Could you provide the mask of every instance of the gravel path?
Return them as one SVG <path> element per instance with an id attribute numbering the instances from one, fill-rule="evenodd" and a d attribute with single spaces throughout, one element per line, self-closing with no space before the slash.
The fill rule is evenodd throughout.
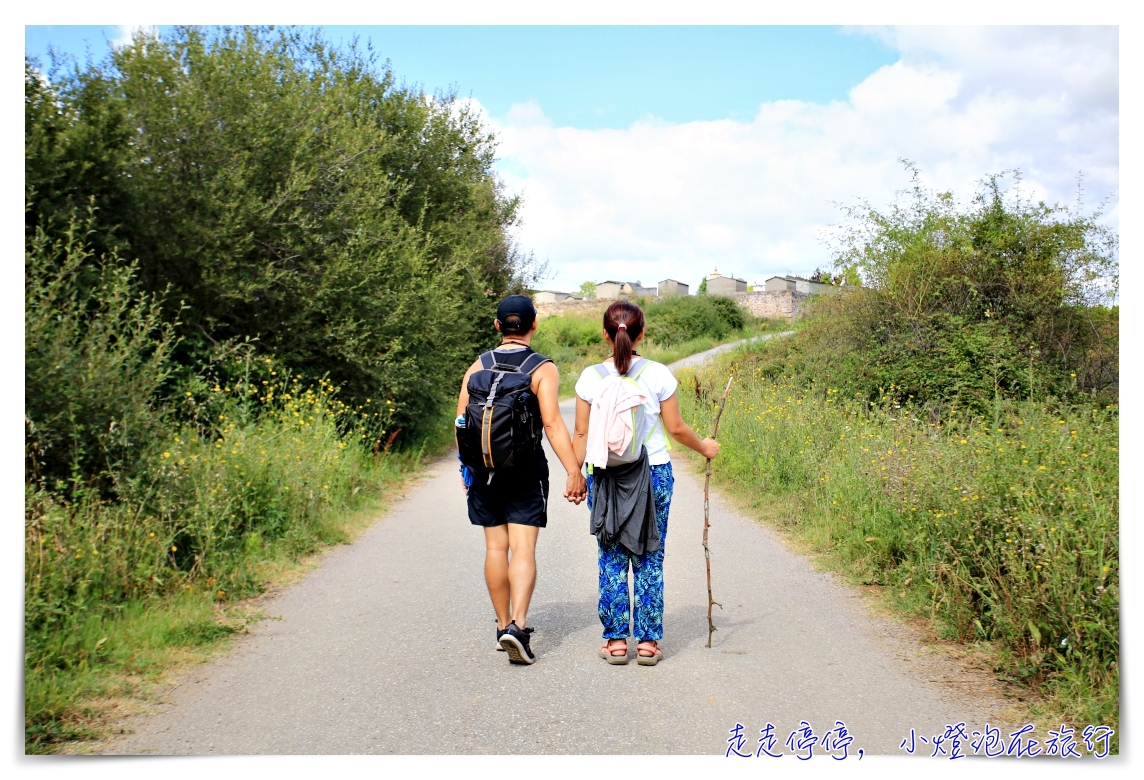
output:
<path id="1" fill-rule="evenodd" d="M 755 751 L 760 729 L 772 722 L 779 749 L 803 719 L 820 735 L 841 719 L 865 754 L 894 753 L 912 727 L 931 735 L 963 720 L 972 728 L 998 722 L 1001 701 L 975 690 L 963 696 L 965 675 L 925 649 L 902 626 L 871 616 L 858 594 L 786 549 L 769 530 L 731 510 L 717 495 L 712 500 L 711 546 L 715 597 L 726 607 L 717 613 L 713 648 L 706 648 L 706 596 L 701 538 L 703 485 L 684 460 L 675 461 L 676 484 L 666 545 L 665 658 L 657 667 L 610 666 L 597 657 L 601 629 L 596 614 L 596 545 L 589 533 L 586 504 L 576 508 L 559 497 L 563 471 L 550 450 L 554 496 L 538 549 L 539 578 L 530 615 L 539 661 L 531 667 L 512 666 L 494 647 L 494 618 L 482 577 L 483 535 L 468 524 L 454 456 L 439 459 L 357 543 L 332 550 L 320 567 L 265 606 L 272 619 L 254 626 L 229 655 L 191 671 L 154 712 L 123 723 L 129 733 L 104 746 L 105 753 L 215 754 L 518 753 L 724 754 L 730 728 L 744 724 L 744 751 Z M 561 405 L 571 421 L 571 401 Z"/>

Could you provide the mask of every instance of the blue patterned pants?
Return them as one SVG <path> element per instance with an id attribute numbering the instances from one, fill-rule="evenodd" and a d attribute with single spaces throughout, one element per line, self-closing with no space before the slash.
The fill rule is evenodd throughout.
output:
<path id="1" fill-rule="evenodd" d="M 606 545 L 600 542 L 598 552 L 599 574 L 599 592 L 598 613 L 603 626 L 603 638 L 608 639 L 627 638 L 631 632 L 639 641 L 660 640 L 663 635 L 663 560 L 666 541 L 668 517 L 674 482 L 671 463 L 650 466 L 656 518 L 662 543 L 660 550 L 633 557 L 619 544 Z M 634 573 L 634 610 L 629 604 L 628 571 L 630 566 Z M 589 474 L 587 489 L 591 508 L 592 484 Z M 634 630 L 629 631 L 629 619 L 634 616 Z"/>

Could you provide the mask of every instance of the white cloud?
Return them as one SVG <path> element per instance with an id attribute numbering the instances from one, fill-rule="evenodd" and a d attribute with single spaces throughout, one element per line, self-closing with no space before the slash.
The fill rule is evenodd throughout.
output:
<path id="1" fill-rule="evenodd" d="M 153 25 L 118 25 L 118 34 L 111 41 L 112 47 L 120 47 L 128 45 L 132 43 L 134 35 L 137 31 L 145 31 L 153 37 L 158 35 L 157 27 Z"/>
<path id="2" fill-rule="evenodd" d="M 752 122 L 726 120 L 670 124 L 650 117 L 623 129 L 586 130 L 554 126 L 537 104 L 514 105 L 506 116 L 489 120 L 500 141 L 501 172 L 510 188 L 525 195 L 520 243 L 550 261 L 551 287 L 570 290 L 586 279 L 629 278 L 651 283 L 670 276 L 695 284 L 714 266 L 753 280 L 777 273 L 829 267 L 829 251 L 820 238 L 824 228 L 841 218 L 836 205 L 864 198 L 877 205 L 888 203 L 909 179 L 896 158 L 905 157 L 920 165 L 926 183 L 968 197 L 982 175 L 1020 167 L 1028 190 L 1049 201 L 1073 202 L 1078 172 L 1083 172 L 1090 203 L 1116 192 L 1118 185 L 1118 45 L 1116 28 L 907 28 L 874 30 L 901 51 L 900 60 L 875 72 L 851 91 L 848 100 L 825 105 L 795 101 L 764 103 Z M 1116 225 L 1115 201 L 1107 219 Z"/>

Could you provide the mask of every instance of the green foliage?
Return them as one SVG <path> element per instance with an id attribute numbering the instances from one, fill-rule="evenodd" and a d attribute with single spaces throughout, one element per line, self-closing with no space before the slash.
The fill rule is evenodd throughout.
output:
<path id="1" fill-rule="evenodd" d="M 589 365 L 605 360 L 611 353 L 603 334 L 602 317 L 604 308 L 602 304 L 598 312 L 556 315 L 542 318 L 531 343 L 533 348 L 552 359 L 558 368 L 561 380 L 561 398 L 570 396 L 581 371 Z"/>
<path id="2" fill-rule="evenodd" d="M 115 501 L 88 494 L 71 502 L 46 489 L 25 488 L 25 634 L 26 730 L 28 743 L 42 745 L 87 735 L 66 725 L 76 719 L 75 697 L 100 695 L 112 671 L 130 669 L 140 636 L 123 620 L 141 621 L 140 605 L 161 618 L 186 593 L 226 602 L 259 593 L 265 580 L 261 570 L 265 560 L 294 559 L 346 538 L 341 526 L 346 513 L 375 498 L 388 481 L 415 462 L 417 457 L 374 455 L 385 446 L 385 420 L 341 402 L 328 382 L 312 387 L 263 360 L 265 379 L 214 388 L 199 387 L 182 397 L 186 420 L 216 421 L 205 429 L 192 421 L 168 429 L 139 470 L 145 476 L 127 484 Z M 150 649 L 207 643 L 228 630 L 200 617 L 143 642 Z"/>
<path id="3" fill-rule="evenodd" d="M 26 175 L 29 180 L 29 224 L 50 230 L 80 204 L 96 201 L 99 239 L 137 262 L 140 283 L 152 295 L 170 289 L 168 318 L 180 300 L 177 360 L 190 374 L 211 360 L 216 345 L 244 341 L 312 379 L 329 375 L 348 398 L 392 401 L 405 437 L 423 433 L 454 391 L 455 377 L 490 340 L 495 304 L 503 294 L 519 289 L 529 261 L 514 248 L 506 230 L 516 221 L 517 200 L 504 194 L 492 168 L 495 143 L 476 117 L 447 94 L 431 98 L 395 84 L 394 76 L 354 46 L 333 49 L 317 34 L 308 37 L 292 30 L 180 28 L 159 38 L 140 33 L 131 45 L 118 49 L 102 64 L 46 80 L 26 67 Z"/>
<path id="4" fill-rule="evenodd" d="M 718 296 L 671 296 L 651 303 L 645 307 L 648 339 L 661 346 L 668 346 L 703 337 L 722 339 L 748 325 L 749 316 L 730 298 Z"/>
<path id="5" fill-rule="evenodd" d="M 51 240 L 39 226 L 25 248 L 25 479 L 39 487 L 74 494 L 90 487 L 106 493 L 116 483 L 138 476 L 139 465 L 162 435 L 163 421 L 152 400 L 171 372 L 170 355 L 176 343 L 175 326 L 163 319 L 159 301 L 137 290 L 134 265 L 123 265 L 113 254 L 97 261 L 83 241 L 89 222 L 71 222 L 60 237 Z"/>
<path id="6" fill-rule="evenodd" d="M 705 276 L 701 281 L 697 289 L 697 295 L 707 295 L 707 279 Z"/>
<path id="7" fill-rule="evenodd" d="M 85 234 L 96 258 L 111 251 L 116 242 L 111 224 L 97 225 L 89 217 L 89 210 L 95 209 L 102 214 L 123 214 L 129 209 L 128 196 L 120 181 L 128 155 L 131 128 L 125 122 L 122 102 L 115 99 L 99 67 L 93 65 L 87 72 L 66 76 L 59 67 L 51 70 L 52 79 L 40 71 L 35 60 L 25 60 L 25 240 L 32 241 L 39 229 L 54 237 L 68 232 L 76 219 L 84 221 Z"/>
<path id="8" fill-rule="evenodd" d="M 494 142 L 474 115 L 447 95 L 428 96 L 396 85 L 392 74 L 352 46 L 339 49 L 289 30 L 180 28 L 160 38 L 142 34 L 101 63 L 43 73 L 30 60 L 25 67 L 25 707 L 28 750 L 88 735 L 83 703 L 115 693 L 109 679 L 163 666 L 163 648 L 207 646 L 230 631 L 204 614 L 204 605 L 258 592 L 267 560 L 292 559 L 344 538 L 343 518 L 451 435 L 441 418 L 469 361 L 496 338 L 491 326 L 497 301 L 526 282 L 531 260 L 518 252 L 508 236 L 518 207 L 493 174 Z M 185 619 L 173 616 L 187 599 L 193 602 Z"/>
<path id="9" fill-rule="evenodd" d="M 898 403 L 888 391 L 874 402 L 848 397 L 833 387 L 766 378 L 772 342 L 687 377 L 681 375 L 680 402 L 686 419 L 698 430 L 710 430 L 715 403 L 730 372 L 737 378 L 720 427 L 721 454 L 716 477 L 752 502 L 766 517 L 828 555 L 832 565 L 889 589 L 904 609 L 930 617 L 942 635 L 968 642 L 989 641 L 999 652 L 1002 676 L 1049 691 L 1073 724 L 1118 722 L 1119 601 L 1118 407 L 1057 407 L 1026 401 L 998 401 L 987 418 L 949 418 L 939 424 Z"/>
<path id="10" fill-rule="evenodd" d="M 594 282 L 588 281 L 583 282 L 577 292 L 585 298 L 592 299 L 596 298 L 597 285 Z"/>
<path id="11" fill-rule="evenodd" d="M 556 355 L 564 348 L 580 348 L 605 343 L 601 316 L 597 315 L 578 316 L 574 315 L 558 315 L 544 318 L 539 323 L 537 332 L 533 340 L 533 347 L 546 355 Z"/>
<path id="12" fill-rule="evenodd" d="M 1100 223 L 1100 211 L 1087 216 L 1023 199 L 1018 187 L 1004 191 L 1001 176 L 989 177 L 968 205 L 916 184 L 906 200 L 883 212 L 866 205 L 848 212 L 851 221 L 838 232 L 836 272 L 849 289 L 812 299 L 795 336 L 744 351 L 733 364 L 723 363 L 700 373 L 680 396 L 685 415 L 699 430 L 709 426 L 715 398 L 730 371 L 738 379 L 719 433 L 723 446 L 718 475 L 771 520 L 825 555 L 832 566 L 886 588 L 903 609 L 930 617 L 941 636 L 993 646 L 1002 676 L 1050 693 L 1049 715 L 1078 724 L 1119 722 L 1119 547 L 1117 238 Z"/>
<path id="13" fill-rule="evenodd" d="M 884 213 L 867 206 L 849 212 L 851 223 L 841 231 L 836 266 L 845 279 L 861 274 L 865 287 L 809 302 L 810 317 L 800 335 L 775 353 L 767 375 L 785 374 L 803 380 L 822 378 L 847 394 L 858 393 L 871 400 L 883 392 L 926 405 L 938 415 L 953 409 L 986 414 L 997 398 L 1095 398 L 1097 403 L 1115 401 L 1118 387 L 1118 308 L 1109 306 L 1117 288 L 1116 237 L 1098 223 L 1099 213 L 1081 217 L 1064 208 L 1023 200 L 1018 187 L 1004 192 L 1001 177 L 989 177 L 970 205 L 958 205 L 948 193 L 930 194 L 915 184 L 908 201 Z"/>

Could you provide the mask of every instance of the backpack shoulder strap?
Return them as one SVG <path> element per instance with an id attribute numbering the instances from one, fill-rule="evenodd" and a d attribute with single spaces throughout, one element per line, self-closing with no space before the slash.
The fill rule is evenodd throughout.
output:
<path id="1" fill-rule="evenodd" d="M 606 363 L 600 363 L 593 366 L 602 379 L 607 379 L 610 374 Z"/>
<path id="2" fill-rule="evenodd" d="M 531 374 L 543 364 L 552 361 L 547 357 L 537 352 L 533 352 L 524 359 L 518 370 L 523 373 Z"/>
<path id="3" fill-rule="evenodd" d="M 651 362 L 648 358 L 639 358 L 639 360 L 630 367 L 627 376 L 635 381 L 643 371 Z M 635 369 L 633 374 L 633 368 Z"/>
<path id="4" fill-rule="evenodd" d="M 479 356 L 479 360 L 483 369 L 488 370 L 492 370 L 496 364 L 495 358 L 491 351 L 483 353 Z"/>

